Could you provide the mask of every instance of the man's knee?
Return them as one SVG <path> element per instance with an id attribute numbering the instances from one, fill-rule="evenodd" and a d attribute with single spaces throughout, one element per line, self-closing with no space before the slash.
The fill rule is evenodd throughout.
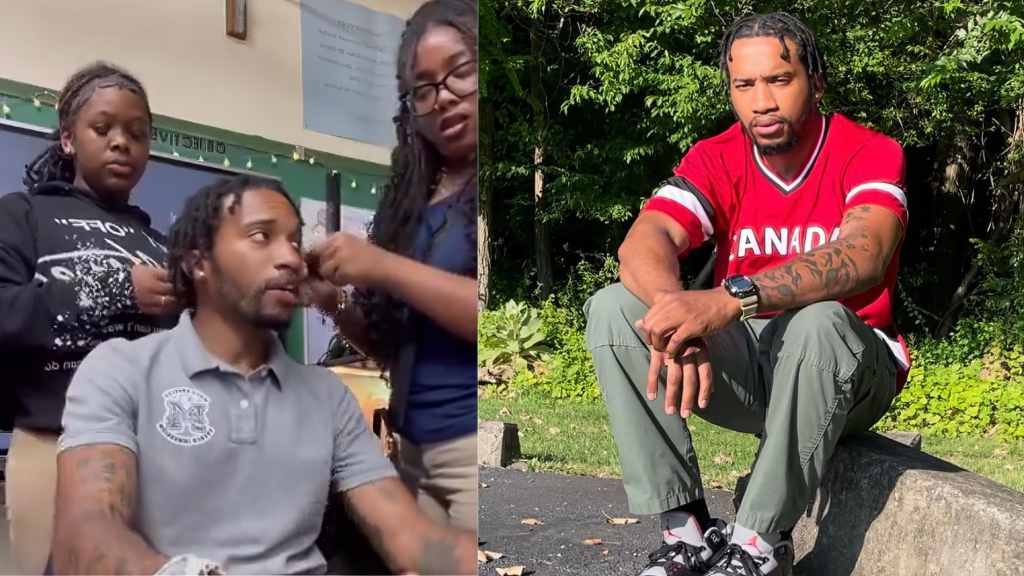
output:
<path id="1" fill-rule="evenodd" d="M 620 283 L 614 283 L 596 292 L 586 303 L 584 307 L 584 312 L 587 319 L 586 336 L 588 347 L 592 349 L 597 346 L 608 344 L 614 339 L 613 335 L 623 331 L 632 331 L 633 327 L 630 318 L 638 313 L 642 317 L 644 305 Z"/>
<path id="2" fill-rule="evenodd" d="M 850 370 L 859 362 L 859 357 L 865 346 L 863 331 L 856 326 L 863 323 L 855 314 L 843 305 L 833 301 L 812 304 L 800 309 L 787 312 L 779 317 L 780 329 L 772 350 L 777 354 L 801 357 L 808 360 L 822 362 L 823 366 L 845 365 L 843 372 Z"/>

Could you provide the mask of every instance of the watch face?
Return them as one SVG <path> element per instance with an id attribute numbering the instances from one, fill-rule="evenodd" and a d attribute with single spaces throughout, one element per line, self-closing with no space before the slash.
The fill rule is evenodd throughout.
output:
<path id="1" fill-rule="evenodd" d="M 740 276 L 731 279 L 730 283 L 735 290 L 740 291 L 745 291 L 751 289 L 754 285 L 745 277 Z"/>

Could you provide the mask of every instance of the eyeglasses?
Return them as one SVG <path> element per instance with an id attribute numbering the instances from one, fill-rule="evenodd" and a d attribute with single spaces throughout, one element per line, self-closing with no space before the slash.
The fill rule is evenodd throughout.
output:
<path id="1" fill-rule="evenodd" d="M 440 82 L 421 84 L 402 94 L 401 99 L 409 111 L 415 116 L 424 116 L 430 114 L 434 110 L 438 100 L 440 87 L 444 86 L 450 93 L 457 97 L 467 97 L 478 90 L 478 72 L 477 61 L 471 60 L 454 67 Z"/>

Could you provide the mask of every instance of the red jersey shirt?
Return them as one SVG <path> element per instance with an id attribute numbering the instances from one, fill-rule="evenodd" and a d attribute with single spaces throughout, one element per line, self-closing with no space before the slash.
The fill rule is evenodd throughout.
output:
<path id="1" fill-rule="evenodd" d="M 714 238 L 717 248 L 715 284 L 734 274 L 752 275 L 776 266 L 838 237 L 843 216 L 853 206 L 872 204 L 892 211 L 906 230 L 905 162 L 901 146 L 891 139 L 837 114 L 824 117 L 814 152 L 795 180 L 787 183 L 772 172 L 738 122 L 721 135 L 694 144 L 670 177 L 643 209 L 664 212 L 684 227 L 692 248 Z M 898 248 L 889 264 L 882 283 L 859 294 L 838 300 L 872 327 L 892 350 L 900 369 L 899 386 L 901 390 L 910 364 L 907 346 L 894 327 L 892 313 L 899 256 Z M 762 319 L 775 314 L 759 314 Z"/>

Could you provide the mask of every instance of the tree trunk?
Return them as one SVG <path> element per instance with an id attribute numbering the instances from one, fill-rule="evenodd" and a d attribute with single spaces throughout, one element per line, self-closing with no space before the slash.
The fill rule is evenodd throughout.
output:
<path id="1" fill-rule="evenodd" d="M 532 61 L 530 69 L 531 98 L 534 114 L 536 144 L 534 151 L 534 199 L 535 217 L 534 221 L 538 292 L 541 301 L 546 301 L 552 293 L 553 275 L 549 233 L 544 217 L 546 202 L 545 198 L 543 165 L 545 153 L 544 141 L 546 124 L 546 109 L 543 101 L 542 78 L 542 66 L 545 29 L 543 12 L 539 12 L 532 18 L 531 29 L 531 51 Z"/>
<path id="2" fill-rule="evenodd" d="M 1009 184 L 1006 190 L 999 190 L 995 184 L 993 189 L 992 223 L 986 236 L 986 243 L 1000 243 L 1005 241 L 1012 229 L 1012 225 L 1017 215 L 1024 207 L 1024 201 L 1020 183 Z M 960 314 L 960 307 L 969 295 L 980 270 L 980 262 L 975 259 L 950 301 L 949 307 L 940 322 L 936 335 L 940 339 L 947 337 L 952 331 Z M 1011 133 L 1011 140 L 1006 157 L 1010 160 L 1006 166 L 1007 175 L 1020 169 L 1019 155 L 1024 143 L 1024 99 L 1018 107 Z M 947 169 L 947 176 L 951 173 Z"/>
<path id="3" fill-rule="evenodd" d="M 490 170 L 493 166 L 491 139 L 493 132 L 493 105 L 489 102 L 480 102 L 480 119 L 481 117 L 479 148 L 479 165 L 482 170 L 478 175 L 479 180 L 478 237 L 478 311 L 486 309 L 489 299 L 489 285 L 491 265 L 491 247 L 490 226 L 492 210 L 492 180 L 490 176 Z"/>
<path id="4" fill-rule="evenodd" d="M 544 220 L 543 215 L 545 205 L 544 192 L 544 174 L 542 168 L 544 153 L 539 145 L 535 150 L 534 158 L 535 162 L 534 194 L 535 204 L 535 239 L 537 259 L 537 269 L 538 291 L 541 301 L 546 301 L 550 296 L 552 291 L 553 277 L 549 234 L 547 224 Z"/>

